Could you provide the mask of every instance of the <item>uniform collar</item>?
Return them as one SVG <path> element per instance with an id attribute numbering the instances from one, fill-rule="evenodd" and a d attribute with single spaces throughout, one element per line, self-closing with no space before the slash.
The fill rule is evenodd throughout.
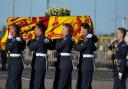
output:
<path id="1" fill-rule="evenodd" d="M 122 45 L 120 44 L 124 43 L 124 40 L 123 40 L 119 42 L 117 46 Z"/>

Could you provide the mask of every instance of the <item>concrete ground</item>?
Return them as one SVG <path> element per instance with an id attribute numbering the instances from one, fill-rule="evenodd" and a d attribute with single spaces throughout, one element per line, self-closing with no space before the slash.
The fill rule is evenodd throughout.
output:
<path id="1" fill-rule="evenodd" d="M 93 80 L 93 81 L 92 85 L 93 89 L 112 89 L 113 81 L 103 81 Z M 52 89 L 53 79 L 45 79 L 45 85 L 46 89 Z M 22 84 L 23 88 L 21 89 L 29 89 L 29 79 L 23 78 L 22 80 Z M 4 80 L 0 80 L 0 89 L 5 89 L 5 85 L 6 81 Z M 77 89 L 75 88 L 76 86 L 76 79 L 73 79 L 72 82 L 72 89 Z M 128 87 L 128 81 L 127 83 L 127 89 Z"/>
<path id="2" fill-rule="evenodd" d="M 100 71 L 95 71 L 94 73 L 92 85 L 93 89 L 113 89 L 112 86 L 113 86 L 113 82 L 112 73 L 111 71 L 107 71 L 99 70 Z M 49 69 L 51 70 L 48 70 L 46 74 L 45 85 L 46 89 L 52 89 L 52 86 L 54 77 L 55 71 L 54 69 Z M 23 88 L 21 89 L 29 89 L 30 73 L 30 69 L 25 69 L 23 73 L 22 80 L 22 86 Z M 0 89 L 5 89 L 6 80 L 7 78 L 7 71 L 0 71 Z M 76 86 L 77 74 L 77 70 L 74 70 L 72 74 L 72 89 L 77 89 L 75 88 Z M 127 82 L 127 89 L 128 89 L 128 80 Z"/>

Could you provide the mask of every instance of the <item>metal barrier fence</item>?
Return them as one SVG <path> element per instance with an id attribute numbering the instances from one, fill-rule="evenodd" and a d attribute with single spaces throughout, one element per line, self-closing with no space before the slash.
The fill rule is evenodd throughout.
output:
<path id="1" fill-rule="evenodd" d="M 112 67 L 111 60 L 109 59 L 111 59 L 110 55 L 105 55 L 107 54 L 103 51 L 97 50 L 95 53 L 95 65 L 96 69 L 111 69 Z M 28 50 L 30 49 L 26 48 L 23 54 L 24 55 L 24 59 L 23 59 L 25 67 L 30 67 L 32 59 L 32 52 Z M 55 50 L 48 50 L 48 62 L 49 68 L 54 67 L 54 63 L 57 59 L 56 58 L 57 54 Z M 77 51 L 72 51 L 72 58 L 73 68 L 76 69 L 78 64 L 79 54 Z"/>

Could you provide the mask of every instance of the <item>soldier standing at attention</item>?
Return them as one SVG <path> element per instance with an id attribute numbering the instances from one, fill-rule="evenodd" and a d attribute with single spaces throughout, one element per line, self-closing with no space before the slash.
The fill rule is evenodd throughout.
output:
<path id="1" fill-rule="evenodd" d="M 78 89 L 92 89 L 91 82 L 92 84 L 92 78 L 94 70 L 94 51 L 96 51 L 96 47 L 95 44 L 98 40 L 98 39 L 94 34 L 90 34 L 90 26 L 86 23 L 82 23 L 81 26 L 81 32 L 83 35 L 84 39 L 82 41 L 80 40 L 76 46 L 76 50 L 80 52 L 80 57 L 78 71 L 79 69 L 78 76 L 79 74 L 77 82 L 78 85 L 77 86 Z"/>
<path id="2" fill-rule="evenodd" d="M 9 64 L 8 73 L 8 77 L 6 85 L 6 89 L 22 89 L 21 81 L 21 77 L 23 69 L 22 56 L 22 52 L 25 48 L 26 43 L 25 42 L 19 35 L 19 33 L 20 29 L 18 25 L 14 24 L 10 26 L 9 29 L 9 36 L 6 43 L 6 51 L 10 52 L 9 53 L 9 57 L 10 55 L 9 60 Z"/>
<path id="3" fill-rule="evenodd" d="M 58 84 L 58 88 L 56 89 L 71 89 L 71 75 L 73 67 L 72 64 L 71 56 L 71 52 L 73 45 L 72 34 L 73 30 L 72 26 L 67 23 L 66 23 L 64 24 L 63 25 L 63 31 L 64 39 L 61 41 L 57 40 L 56 46 L 56 50 L 60 52 L 59 65 L 60 72 Z"/>
<path id="4" fill-rule="evenodd" d="M 45 37 L 45 33 L 46 29 L 45 25 L 41 23 L 37 23 L 36 32 L 36 39 L 28 41 L 30 42 L 27 43 L 29 43 L 28 45 L 30 50 L 35 52 L 36 56 L 34 59 L 35 59 L 34 68 L 34 76 L 32 77 L 35 77 L 31 80 L 33 80 L 33 88 L 31 89 L 45 89 L 44 81 L 45 77 L 45 75 L 47 68 L 47 53 L 48 45 L 50 42 L 50 40 L 49 39 Z"/>
<path id="5" fill-rule="evenodd" d="M 126 35 L 126 30 L 123 28 L 118 28 L 117 32 L 116 33 L 116 39 L 109 44 L 109 49 L 113 50 L 114 51 L 114 55 L 113 53 L 112 57 L 114 72 L 114 82 L 113 89 L 126 89 L 126 75 L 127 71 L 126 67 L 127 69 L 126 65 L 127 67 L 126 63 L 127 65 L 126 59 L 128 48 L 127 44 L 125 43 L 124 39 Z"/>

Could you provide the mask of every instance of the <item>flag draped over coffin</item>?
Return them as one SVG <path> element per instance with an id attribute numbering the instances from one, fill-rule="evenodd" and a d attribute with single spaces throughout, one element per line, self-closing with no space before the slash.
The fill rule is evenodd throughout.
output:
<path id="1" fill-rule="evenodd" d="M 31 39 L 35 37 L 35 29 L 31 29 L 37 24 L 35 23 L 40 22 L 44 23 L 47 28 L 46 32 L 45 33 L 46 37 L 50 38 L 51 39 L 56 39 L 61 38 L 63 37 L 62 32 L 62 26 L 64 23 L 68 23 L 73 26 L 73 34 L 72 34 L 76 42 L 78 42 L 79 39 L 81 39 L 80 33 L 80 29 L 81 23 L 85 23 L 84 22 L 89 24 L 91 28 L 90 30 L 93 32 L 93 26 L 90 16 L 52 16 L 48 17 L 50 16 L 47 16 L 43 17 L 10 17 L 7 19 L 7 23 L 6 30 L 5 34 L 1 41 L 1 44 L 4 44 L 6 41 L 8 37 L 8 28 L 10 25 L 15 23 L 16 24 L 20 26 L 21 28 L 20 32 L 20 36 L 21 36 L 26 40 L 27 40 Z"/>

